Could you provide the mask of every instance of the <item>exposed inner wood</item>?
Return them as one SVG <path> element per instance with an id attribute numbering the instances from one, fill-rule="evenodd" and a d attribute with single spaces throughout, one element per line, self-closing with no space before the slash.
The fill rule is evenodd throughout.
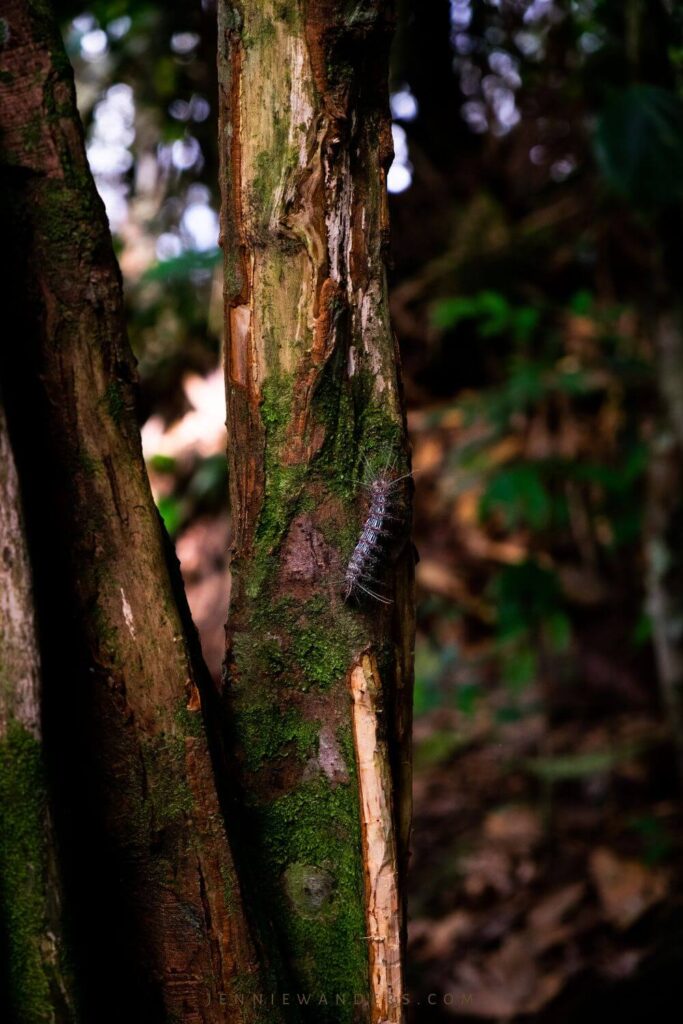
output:
<path id="1" fill-rule="evenodd" d="M 396 843 L 392 812 L 392 786 L 386 743 L 381 737 L 382 730 L 379 723 L 381 683 L 375 658 L 371 655 L 364 655 L 359 663 L 353 667 L 350 680 L 353 703 L 353 726 L 362 819 L 363 857 L 366 885 L 366 914 L 370 959 L 372 994 L 372 1024 L 393 1024 L 402 1020 L 402 1004 L 403 988 L 400 951 L 400 905 Z"/>

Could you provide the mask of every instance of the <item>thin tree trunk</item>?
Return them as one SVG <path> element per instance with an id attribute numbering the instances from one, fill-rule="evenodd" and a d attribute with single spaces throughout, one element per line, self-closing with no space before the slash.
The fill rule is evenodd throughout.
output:
<path id="1" fill-rule="evenodd" d="M 61 911 L 62 894 L 58 877 L 54 839 L 48 808 L 42 746 L 40 703 L 41 675 L 32 596 L 31 576 L 25 539 L 18 480 L 0 395 L 0 931 L 2 935 L 2 993 L 0 1007 L 1 1018 L 23 1024 L 67 1024 L 75 1019 L 71 982 L 62 932 Z"/>
<path id="2" fill-rule="evenodd" d="M 394 476 L 408 470 L 396 348 L 389 321 L 384 260 L 387 240 L 386 171 L 392 154 L 387 88 L 392 9 L 381 0 L 358 5 L 297 0 L 219 0 L 220 136 L 230 479 L 235 541 L 224 691 L 248 814 L 247 829 L 255 902 L 274 920 L 294 991 L 311 1000 L 301 1010 L 307 1021 L 400 1021 L 403 882 L 410 815 L 410 711 L 412 668 L 412 554 L 408 544 L 408 484 L 401 500 L 395 538 L 382 567 L 394 603 L 343 602 L 344 570 L 364 519 L 363 477 L 395 464 Z"/>
<path id="3" fill-rule="evenodd" d="M 661 314 L 655 321 L 655 356 L 660 405 L 660 415 L 650 449 L 645 525 L 646 576 L 648 607 L 652 625 L 654 646 L 662 698 L 667 713 L 676 750 L 680 782 L 683 786 L 683 333 L 679 314 Z"/>
<path id="4" fill-rule="evenodd" d="M 201 710 L 205 674 L 178 579 L 150 493 L 134 410 L 135 367 L 125 334 L 120 281 L 104 212 L 88 170 L 70 70 L 50 9 L 42 0 L 5 0 L 0 82 L 0 111 L 3 250 L 10 256 L 2 276 L 5 332 L 0 361 L 10 431 L 22 487 L 35 584 L 45 680 L 45 744 L 50 777 L 54 780 L 55 822 L 66 853 L 66 897 L 70 902 L 76 966 L 88 1021 L 224 1021 L 229 1000 L 231 1021 L 248 1021 L 258 1014 L 240 994 L 263 987 L 222 820 Z M 28 1006 L 33 995 L 28 987 L 22 996 Z"/>

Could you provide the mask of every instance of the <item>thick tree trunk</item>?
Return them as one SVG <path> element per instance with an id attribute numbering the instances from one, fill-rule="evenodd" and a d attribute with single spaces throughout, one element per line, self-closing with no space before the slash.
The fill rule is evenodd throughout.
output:
<path id="1" fill-rule="evenodd" d="M 219 0 L 220 143 L 226 294 L 226 365 L 231 493 L 235 540 L 224 693 L 248 814 L 246 827 L 256 902 L 275 923 L 293 991 L 299 993 L 304 1019 L 319 1021 L 400 1021 L 403 882 L 410 815 L 410 719 L 412 660 L 412 553 L 407 542 L 410 487 L 404 484 L 394 539 L 380 572 L 388 580 L 393 603 L 343 601 L 344 571 L 365 515 L 362 478 L 395 464 L 394 476 L 407 472 L 407 450 L 395 345 L 388 316 L 384 259 L 387 237 L 385 174 L 392 152 L 387 92 L 388 54 L 392 27 L 390 5 L 377 0 L 358 6 L 334 0 L 311 4 L 300 0 Z"/>
<path id="2" fill-rule="evenodd" d="M 241 996 L 251 988 L 263 988 L 224 829 L 201 713 L 204 671 L 164 535 L 150 494 L 134 411 L 134 363 L 125 334 L 120 281 L 104 212 L 88 171 L 70 70 L 53 20 L 44 0 L 6 0 L 0 65 L 0 112 L 3 251 L 10 257 L 2 273 L 4 334 L 0 365 L 10 431 L 22 487 L 35 584 L 45 682 L 45 744 L 50 777 L 54 780 L 55 822 L 66 853 L 66 896 L 70 906 L 76 967 L 87 1021 L 225 1021 L 228 1000 L 231 1021 L 253 1020 L 257 1013 Z M 28 976 L 20 998 L 30 1007 L 34 994 Z"/>
<path id="3" fill-rule="evenodd" d="M 23 1024 L 61 1024 L 74 1020 L 74 1007 L 61 922 L 61 887 L 59 882 L 53 833 L 48 809 L 42 747 L 40 703 L 41 680 L 30 571 L 24 531 L 18 480 L 0 395 L 0 926 L 2 953 L 2 984 L 0 1002 L 1 1019 Z"/>

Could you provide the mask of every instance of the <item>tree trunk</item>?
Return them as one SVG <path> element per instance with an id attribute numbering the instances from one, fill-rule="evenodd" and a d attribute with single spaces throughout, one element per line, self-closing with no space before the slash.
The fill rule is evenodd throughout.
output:
<path id="1" fill-rule="evenodd" d="M 58 877 L 53 833 L 48 809 L 42 747 L 40 704 L 40 664 L 32 598 L 32 588 L 16 469 L 7 431 L 4 408 L 0 400 L 0 925 L 4 982 L 0 1002 L 1 1018 L 21 1024 L 59 1023 L 74 1020 L 74 1008 L 61 924 L 61 888 Z"/>
<path id="2" fill-rule="evenodd" d="M 387 241 L 386 171 L 392 154 L 387 88 L 391 5 L 375 0 L 362 5 L 298 0 L 219 0 L 220 145 L 225 279 L 226 374 L 232 514 L 234 523 L 233 581 L 223 693 L 248 816 L 245 827 L 254 904 L 274 920 L 291 981 L 307 1021 L 400 1021 L 403 887 L 410 813 L 410 724 L 413 616 L 413 559 L 409 544 L 409 486 L 404 482 L 394 537 L 381 568 L 394 603 L 343 601 L 344 571 L 365 517 L 362 478 L 393 467 L 393 477 L 407 472 L 408 459 L 396 347 L 389 322 L 384 261 Z"/>
<path id="3" fill-rule="evenodd" d="M 84 1020 L 224 1022 L 228 1000 L 234 1021 L 254 1020 L 258 1013 L 240 995 L 263 987 L 224 828 L 201 712 L 205 675 L 173 560 L 149 491 L 134 409 L 135 370 L 124 327 L 120 281 L 105 216 L 88 169 L 70 69 L 52 16 L 43 0 L 5 0 L 0 64 L 0 112 L 3 249 L 9 257 L 2 276 L 5 334 L 0 361 L 9 424 L 24 500 L 43 656 L 46 759 L 54 790 L 55 822 L 65 854 L 66 890 Z M 15 994 L 27 1008 L 37 996 L 27 973 L 15 982 L 25 989 Z M 9 771 L 21 772 L 24 747 L 12 754 Z M 36 738 L 36 709 L 29 704 L 27 733 Z M 42 930 L 39 890 L 31 930 Z M 5 927 L 13 928 L 12 913 L 6 910 Z"/>
<path id="4" fill-rule="evenodd" d="M 660 413 L 650 450 L 645 525 L 646 578 L 648 608 L 652 624 L 653 638 L 661 693 L 676 749 L 679 779 L 683 786 L 683 333 L 679 314 L 675 312 L 656 317 L 654 333 Z"/>

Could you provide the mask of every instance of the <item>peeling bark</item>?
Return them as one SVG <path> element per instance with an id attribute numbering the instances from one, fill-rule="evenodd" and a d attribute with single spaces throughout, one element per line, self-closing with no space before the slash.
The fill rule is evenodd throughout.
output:
<path id="1" fill-rule="evenodd" d="M 88 1020 L 224 1022 L 228 1000 L 231 1021 L 251 1021 L 260 1015 L 244 995 L 263 986 L 226 835 L 200 708 L 209 690 L 174 560 L 150 495 L 134 408 L 135 369 L 125 332 L 120 281 L 103 208 L 88 170 L 70 69 L 48 6 L 41 0 L 7 0 L 3 7 L 5 34 L 0 59 L 0 165 L 4 250 L 10 257 L 2 273 L 3 319 L 14 326 L 3 342 L 0 365 L 10 431 L 22 488 L 35 585 L 45 681 L 45 745 L 58 833 L 65 850 L 66 899 L 70 901 L 76 961 Z"/>
<path id="2" fill-rule="evenodd" d="M 254 902 L 275 924 L 293 990 L 325 994 L 327 1001 L 301 1007 L 305 1020 L 328 1021 L 374 1020 L 400 986 L 400 950 L 392 945 L 391 963 L 380 967 L 370 936 L 380 927 L 399 945 L 410 808 L 410 719 L 412 664 L 412 554 L 408 544 L 410 487 L 406 485 L 396 540 L 382 570 L 394 600 L 390 607 L 346 605 L 341 596 L 345 564 L 353 549 L 365 510 L 362 483 L 366 464 L 378 471 L 390 461 L 406 473 L 408 457 L 396 348 L 389 321 L 384 263 L 388 229 L 385 178 L 392 152 L 387 87 L 392 7 L 380 0 L 364 4 L 221 0 L 219 7 L 220 150 L 225 274 L 226 378 L 232 511 L 234 518 L 233 580 L 223 692 L 248 815 L 245 826 L 254 883 Z M 371 867 L 361 801 L 369 794 L 367 768 L 361 789 L 348 680 L 363 651 L 377 668 L 376 710 L 385 724 L 377 782 L 388 801 L 384 823 L 395 844 L 395 906 L 390 924 L 374 925 L 364 883 Z"/>
<path id="3" fill-rule="evenodd" d="M 366 917 L 369 941 L 373 1024 L 393 1024 L 401 1021 L 403 992 L 400 953 L 400 912 L 396 842 L 392 810 L 392 784 L 388 755 L 379 720 L 381 710 L 378 701 L 382 685 L 375 658 L 366 656 L 352 669 L 350 681 L 353 704 L 352 713 L 362 821 L 363 858 L 366 880 Z"/>

